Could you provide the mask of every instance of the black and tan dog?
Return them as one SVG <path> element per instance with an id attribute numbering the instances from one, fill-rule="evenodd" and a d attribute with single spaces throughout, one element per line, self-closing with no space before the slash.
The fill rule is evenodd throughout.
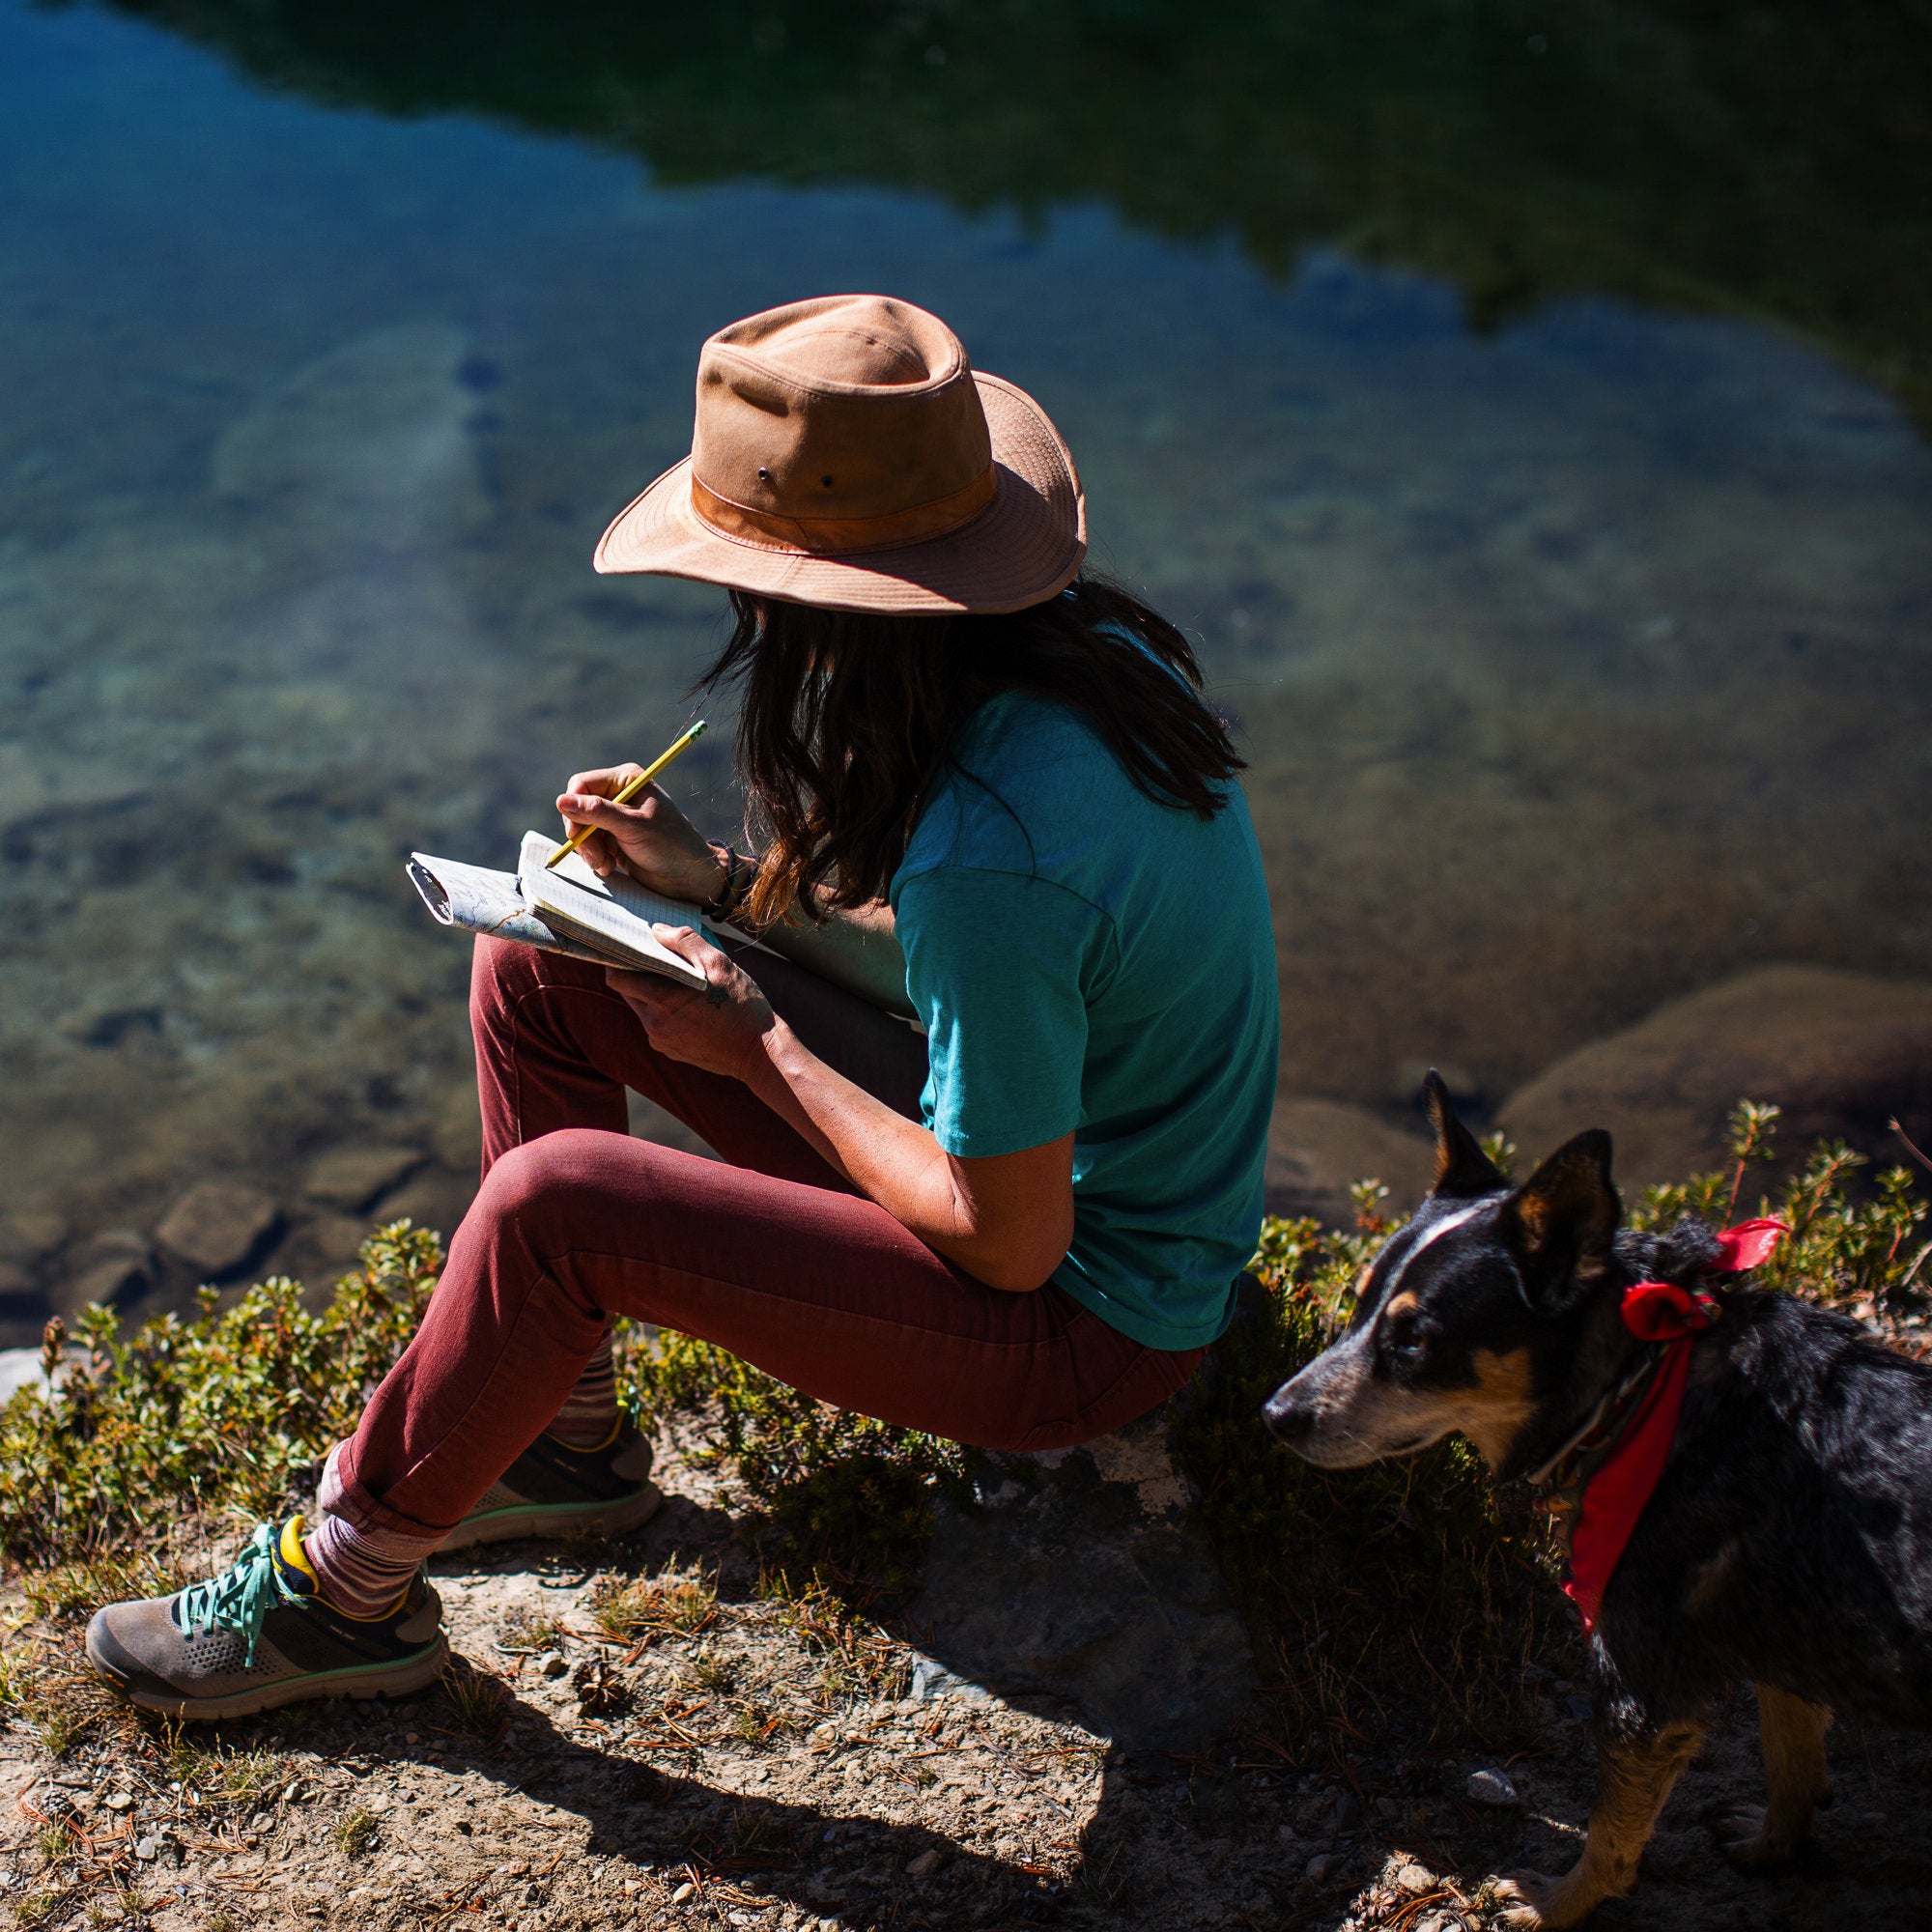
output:
<path id="1" fill-rule="evenodd" d="M 1788 1858 L 1828 1795 L 1823 1739 L 1834 1709 L 1918 1728 L 1932 1727 L 1932 1369 L 1877 1344 L 1853 1322 L 1721 1273 L 1725 1251 L 1709 1228 L 1688 1219 L 1661 1237 L 1623 1231 L 1607 1133 L 1581 1133 L 1513 1189 L 1459 1122 L 1434 1074 L 1427 1094 L 1438 1140 L 1435 1184 L 1427 1202 L 1365 1269 L 1349 1332 L 1275 1393 L 1264 1408 L 1269 1426 L 1308 1461 L 1343 1468 L 1417 1451 L 1458 1430 L 1474 1442 L 1498 1478 L 1575 1484 L 1579 1445 L 1602 1444 L 1621 1428 L 1662 1353 L 1624 1325 L 1623 1292 L 1637 1281 L 1678 1284 L 1716 1304 L 1716 1323 L 1694 1340 L 1669 1460 L 1608 1576 L 1588 1645 L 1602 1778 L 1581 1861 L 1557 1881 L 1522 1873 L 1503 1883 L 1515 1927 L 1569 1927 L 1630 1888 L 1659 1810 L 1700 1743 L 1714 1699 L 1745 1678 L 1755 1683 L 1770 1804 L 1719 1822 L 1728 1857 L 1746 1866 Z"/>

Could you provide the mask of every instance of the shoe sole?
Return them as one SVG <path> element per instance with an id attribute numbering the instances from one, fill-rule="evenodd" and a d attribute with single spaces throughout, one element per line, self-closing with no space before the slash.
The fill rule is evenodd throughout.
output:
<path id="1" fill-rule="evenodd" d="M 241 1718 L 296 1702 L 343 1697 L 364 1700 L 412 1694 L 436 1683 L 445 1672 L 450 1655 L 446 1638 L 441 1634 L 424 1652 L 393 1665 L 355 1666 L 270 1682 L 221 1698 L 172 1697 L 133 1688 L 94 1652 L 90 1631 L 87 1653 L 94 1669 L 135 1707 L 188 1720 Z"/>
<path id="2" fill-rule="evenodd" d="M 588 1534 L 618 1535 L 638 1527 L 656 1514 L 665 1497 L 656 1485 L 645 1485 L 642 1489 L 612 1502 L 587 1504 L 516 1505 L 465 1519 L 438 1547 L 438 1555 L 501 1542 Z"/>

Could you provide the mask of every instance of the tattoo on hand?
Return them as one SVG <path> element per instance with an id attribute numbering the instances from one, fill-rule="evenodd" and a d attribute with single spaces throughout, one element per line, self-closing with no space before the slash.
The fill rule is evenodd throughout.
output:
<path id="1" fill-rule="evenodd" d="M 729 1004 L 730 994 L 724 985 L 712 984 L 707 987 L 704 997 L 707 1005 L 715 1009 L 721 1009 Z"/>

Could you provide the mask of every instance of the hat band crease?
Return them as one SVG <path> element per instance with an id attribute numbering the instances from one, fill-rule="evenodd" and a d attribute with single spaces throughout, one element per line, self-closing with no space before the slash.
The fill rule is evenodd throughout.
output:
<path id="1" fill-rule="evenodd" d="M 825 555 L 874 552 L 911 546 L 952 532 L 975 518 L 992 502 L 997 493 L 997 469 L 991 466 L 961 490 L 905 509 L 872 517 L 786 517 L 754 509 L 716 494 L 692 473 L 690 484 L 692 507 L 698 520 L 720 534 L 752 546 L 793 554 Z"/>

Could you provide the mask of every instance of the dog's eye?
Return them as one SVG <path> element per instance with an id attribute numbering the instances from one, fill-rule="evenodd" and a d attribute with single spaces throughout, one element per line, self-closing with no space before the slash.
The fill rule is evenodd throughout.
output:
<path id="1" fill-rule="evenodd" d="M 1400 1364 L 1412 1364 L 1419 1361 L 1426 1351 L 1427 1339 L 1423 1323 L 1413 1311 L 1405 1310 L 1385 1323 L 1383 1334 L 1384 1345 L 1391 1358 Z"/>

